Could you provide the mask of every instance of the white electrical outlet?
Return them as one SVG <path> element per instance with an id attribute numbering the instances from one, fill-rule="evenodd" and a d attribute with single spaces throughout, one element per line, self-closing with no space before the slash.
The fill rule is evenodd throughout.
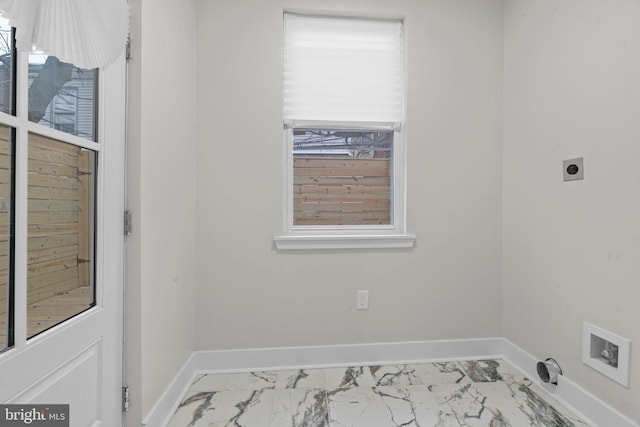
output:
<path id="1" fill-rule="evenodd" d="M 369 291 L 367 290 L 358 290 L 357 293 L 357 301 L 356 306 L 357 310 L 368 310 L 369 306 Z"/>

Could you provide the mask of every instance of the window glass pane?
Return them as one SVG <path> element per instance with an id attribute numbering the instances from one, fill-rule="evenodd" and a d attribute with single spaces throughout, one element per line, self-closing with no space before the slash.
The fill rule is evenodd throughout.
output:
<path id="1" fill-rule="evenodd" d="M 0 352 L 12 344 L 13 339 L 10 332 L 12 311 L 10 300 L 12 282 L 10 271 L 11 266 L 10 253 L 13 232 L 12 219 L 12 183 L 13 169 L 12 152 L 13 130 L 9 127 L 0 124 Z"/>
<path id="2" fill-rule="evenodd" d="M 28 218 L 28 233 L 27 310 L 28 336 L 31 337 L 95 305 L 94 264 L 94 222 L 96 157 L 95 152 L 30 133 L 29 137 Z"/>
<path id="3" fill-rule="evenodd" d="M 55 57 L 35 52 L 29 55 L 29 120 L 56 129 L 91 140 L 95 141 L 96 129 L 95 123 L 97 99 L 97 70 L 80 69 L 70 64 L 61 62 Z"/>
<path id="4" fill-rule="evenodd" d="M 392 183 L 391 176 L 393 135 L 393 131 L 349 130 L 293 129 L 293 225 L 353 225 L 392 224 L 391 206 Z"/>
<path id="5" fill-rule="evenodd" d="M 0 16 L 0 112 L 11 114 L 15 114 L 15 86 L 14 82 L 15 78 L 14 73 L 15 68 L 14 59 L 15 59 L 13 45 L 13 31 L 7 20 Z"/>

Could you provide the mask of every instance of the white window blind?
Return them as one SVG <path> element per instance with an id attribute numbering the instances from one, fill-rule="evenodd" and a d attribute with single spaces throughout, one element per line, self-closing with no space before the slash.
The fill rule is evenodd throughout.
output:
<path id="1" fill-rule="evenodd" d="M 380 122 L 399 124 L 403 116 L 404 55 L 402 22 L 397 21 L 372 20 L 298 15 L 286 13 L 284 17 L 284 88 L 283 109 L 284 119 L 288 121 L 307 121 Z"/>

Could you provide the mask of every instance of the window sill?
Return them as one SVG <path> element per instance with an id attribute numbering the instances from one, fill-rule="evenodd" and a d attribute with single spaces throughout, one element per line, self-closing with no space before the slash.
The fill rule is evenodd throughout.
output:
<path id="1" fill-rule="evenodd" d="M 412 248 L 416 240 L 416 236 L 407 234 L 397 235 L 392 235 L 286 235 L 274 236 L 274 241 L 277 249 L 282 251 L 291 250 L 319 250 L 342 249 L 385 249 Z"/>

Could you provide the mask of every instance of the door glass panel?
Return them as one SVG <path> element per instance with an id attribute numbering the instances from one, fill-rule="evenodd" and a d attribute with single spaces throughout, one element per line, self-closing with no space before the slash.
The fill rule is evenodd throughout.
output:
<path id="1" fill-rule="evenodd" d="M 12 148 L 13 132 L 11 128 L 0 124 L 0 352 L 11 345 L 12 337 L 10 331 L 11 328 L 12 304 L 10 304 L 11 287 L 12 283 L 10 271 L 11 266 L 10 255 L 10 250 L 12 243 L 11 237 L 13 233 L 12 220 L 12 179 L 13 173 Z"/>
<path id="2" fill-rule="evenodd" d="M 15 101 L 14 92 L 15 88 L 14 81 L 15 63 L 14 65 L 13 31 L 7 20 L 0 16 L 0 112 L 11 114 L 15 114 Z"/>
<path id="3" fill-rule="evenodd" d="M 28 223 L 27 320 L 28 336 L 31 337 L 95 305 L 95 247 L 94 243 L 95 225 L 95 186 L 96 152 L 30 133 L 28 163 Z"/>
<path id="4" fill-rule="evenodd" d="M 94 141 L 96 133 L 97 69 L 88 70 L 76 67 L 71 64 L 59 61 L 56 57 L 33 51 L 29 56 L 29 120 L 33 122 Z"/>

